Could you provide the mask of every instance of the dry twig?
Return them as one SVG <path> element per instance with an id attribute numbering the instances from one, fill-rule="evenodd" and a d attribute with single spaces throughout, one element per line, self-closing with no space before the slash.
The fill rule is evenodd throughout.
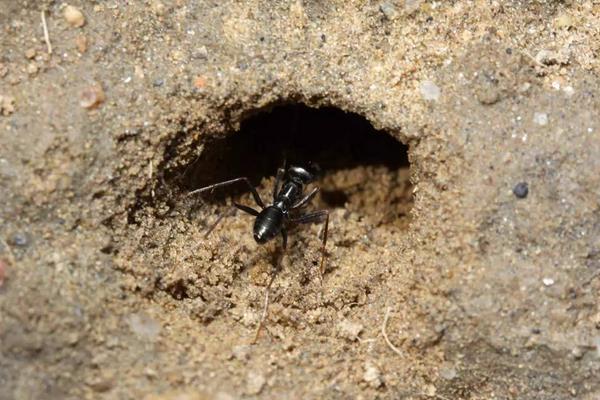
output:
<path id="1" fill-rule="evenodd" d="M 271 277 L 270 281 L 265 291 L 265 298 L 263 310 L 260 320 L 256 329 L 254 338 L 251 343 L 254 344 L 256 343 L 258 339 L 263 326 L 267 316 L 269 303 L 269 299 L 270 289 L 276 275 L 274 272 Z"/>
<path id="2" fill-rule="evenodd" d="M 41 13 L 42 26 L 43 28 L 44 38 L 47 46 L 47 50 L 48 54 L 52 54 L 52 46 L 50 41 L 48 29 L 45 16 L 45 10 L 42 10 Z"/>
<path id="3" fill-rule="evenodd" d="M 400 356 L 402 356 L 403 355 L 401 351 L 395 346 L 391 342 L 388 337 L 386 332 L 386 328 L 390 313 L 392 308 L 388 307 L 385 314 L 383 323 L 381 328 L 381 332 L 387 345 L 391 348 L 390 349 Z"/>

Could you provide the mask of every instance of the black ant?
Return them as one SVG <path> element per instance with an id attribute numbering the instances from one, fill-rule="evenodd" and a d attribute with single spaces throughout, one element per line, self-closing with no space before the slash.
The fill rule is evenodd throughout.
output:
<path id="1" fill-rule="evenodd" d="M 294 225 L 318 222 L 324 222 L 324 229 L 321 250 L 321 259 L 319 271 L 322 278 L 328 232 L 329 210 L 319 210 L 295 216 L 295 212 L 307 205 L 320 190 L 316 187 L 306 194 L 304 192 L 307 185 L 315 181 L 317 172 L 311 172 L 307 169 L 297 166 L 292 166 L 288 168 L 278 168 L 273 193 L 273 202 L 270 206 L 265 205 L 256 189 L 252 185 L 247 177 L 241 177 L 207 186 L 190 192 L 189 195 L 210 191 L 240 182 L 244 182 L 249 188 L 256 203 L 260 207 L 261 211 L 245 205 L 233 203 L 235 207 L 255 217 L 253 236 L 257 243 L 264 244 L 281 234 L 283 251 L 287 248 L 287 229 Z M 257 339 L 267 311 L 270 287 L 274 279 L 273 275 L 266 289 L 265 302 L 262 319 L 258 325 L 254 341 Z M 210 228 L 204 236 L 208 236 L 224 216 L 222 214 Z"/>

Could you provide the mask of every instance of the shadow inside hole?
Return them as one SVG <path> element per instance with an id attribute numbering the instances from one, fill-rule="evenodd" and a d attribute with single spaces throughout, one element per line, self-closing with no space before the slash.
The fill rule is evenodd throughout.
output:
<path id="1" fill-rule="evenodd" d="M 347 113 L 334 107 L 312 108 L 300 104 L 279 106 L 251 117 L 243 122 L 239 131 L 222 138 L 217 138 L 205 143 L 205 147 L 199 158 L 187 170 L 182 178 L 183 190 L 188 191 L 226 180 L 242 176 L 248 177 L 253 185 L 259 185 L 262 178 L 273 176 L 286 159 L 287 165 L 307 166 L 311 161 L 320 167 L 322 176 L 341 170 L 349 170 L 361 166 L 382 166 L 390 170 L 407 169 L 409 165 L 407 147 L 387 133 L 375 129 L 365 118 L 353 113 Z M 347 200 L 347 194 L 336 188 L 322 187 L 322 201 L 329 207 L 342 207 Z M 206 201 L 222 201 L 224 197 L 248 191 L 242 184 L 216 191 L 210 196 L 204 196 Z"/>

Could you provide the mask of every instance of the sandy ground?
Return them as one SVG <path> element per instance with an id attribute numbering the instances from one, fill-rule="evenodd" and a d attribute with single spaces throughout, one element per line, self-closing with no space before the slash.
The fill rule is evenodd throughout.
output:
<path id="1" fill-rule="evenodd" d="M 235 399 L 239 398 L 368 399 L 600 399 L 600 312 L 598 298 L 600 265 L 600 141 L 599 96 L 600 6 L 593 1 L 202 1 L 74 1 L 69 5 L 56 1 L 0 0 L 0 399 Z M 234 200 L 250 205 L 253 199 L 239 187 L 204 196 L 186 196 L 191 189 L 242 174 L 249 176 L 266 200 L 271 194 L 274 172 L 284 159 L 297 164 L 315 160 L 323 169 L 317 184 L 323 190 L 311 207 L 331 210 L 325 275 L 321 281 L 318 271 L 321 226 L 313 225 L 291 231 L 289 249 L 282 255 L 278 241 L 259 247 L 251 236 L 252 217 L 230 213 L 206 240 L 203 233 Z M 270 292 L 271 303 L 265 327 L 256 344 L 250 344 L 261 315 L 265 288 L 279 255 L 283 261 Z"/>

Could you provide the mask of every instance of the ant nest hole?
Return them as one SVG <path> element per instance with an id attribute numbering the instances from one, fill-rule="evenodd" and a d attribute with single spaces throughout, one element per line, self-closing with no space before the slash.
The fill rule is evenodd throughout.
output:
<path id="1" fill-rule="evenodd" d="M 165 175 L 166 190 L 158 193 L 154 202 L 142 208 L 135 218 L 135 239 L 129 251 L 121 251 L 121 268 L 135 276 L 135 290 L 149 296 L 165 294 L 202 321 L 207 322 L 226 311 L 250 326 L 256 323 L 266 286 L 280 258 L 281 267 L 271 291 L 272 302 L 291 309 L 313 310 L 330 303 L 337 309 L 345 305 L 363 303 L 373 283 L 395 267 L 395 254 L 401 251 L 404 235 L 409 225 L 413 200 L 408 159 L 408 148 L 386 132 L 375 130 L 364 117 L 334 108 L 312 108 L 302 105 L 286 105 L 273 108 L 243 120 L 240 131 L 221 137 L 207 137 L 194 161 Z M 281 258 L 281 237 L 259 246 L 252 236 L 253 217 L 232 208 L 232 201 L 255 207 L 254 201 L 246 186 L 239 184 L 192 196 L 187 195 L 191 190 L 238 177 L 247 176 L 266 203 L 270 203 L 277 169 L 285 162 L 289 165 L 307 166 L 310 162 L 319 166 L 319 177 L 308 188 L 319 186 L 320 192 L 305 210 L 330 210 L 330 216 L 324 279 L 328 289 L 324 298 L 319 272 L 322 224 L 303 225 L 289 231 L 289 241 L 285 256 Z M 218 220 L 222 221 L 206 239 L 203 234 Z"/>
<path id="2" fill-rule="evenodd" d="M 345 219 L 354 218 L 373 228 L 385 226 L 395 232 L 406 230 L 410 222 L 413 199 L 408 157 L 408 147 L 384 131 L 377 130 L 362 116 L 331 107 L 313 108 L 302 105 L 284 105 L 255 115 L 243 121 L 240 130 L 225 137 L 207 141 L 200 155 L 178 178 L 180 188 L 186 192 L 215 183 L 243 176 L 247 176 L 267 203 L 272 197 L 272 189 L 277 169 L 285 164 L 305 167 L 315 163 L 320 171 L 314 184 L 320 188 L 320 192 L 311 203 L 313 209 L 327 209 L 334 213 L 341 210 Z M 248 190 L 242 183 L 236 186 L 216 190 L 210 195 L 203 194 L 201 200 L 209 204 L 223 205 L 229 196 L 241 201 L 240 195 Z M 247 194 L 248 204 L 254 206 L 252 198 Z"/>

